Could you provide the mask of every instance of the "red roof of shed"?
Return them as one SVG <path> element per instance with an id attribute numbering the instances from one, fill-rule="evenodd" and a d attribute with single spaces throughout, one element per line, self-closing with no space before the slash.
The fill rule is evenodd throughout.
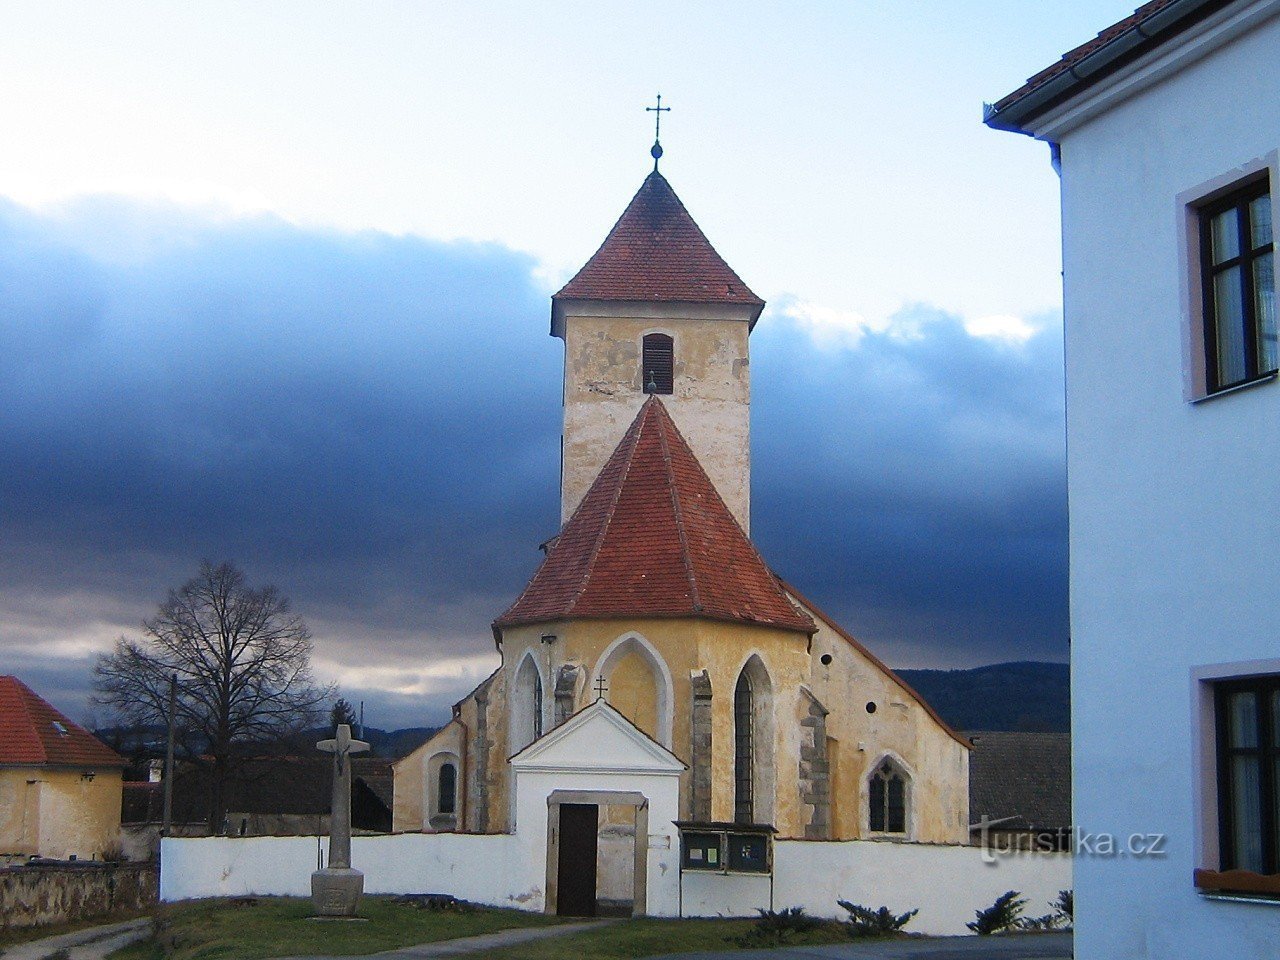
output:
<path id="1" fill-rule="evenodd" d="M 495 623 L 496 628 L 570 618 L 697 617 L 762 624 L 805 633 L 815 632 L 813 621 L 793 605 L 719 495 L 657 395 L 649 397 L 577 509 L 561 531 L 521 596 Z"/>
<path id="2" fill-rule="evenodd" d="M 14 676 L 0 676 L 0 765 L 125 766 L 126 760 L 83 728 L 71 721 Z"/>
<path id="3" fill-rule="evenodd" d="M 647 301 L 678 301 L 704 303 L 732 303 L 762 307 L 764 302 L 751 291 L 711 245 L 666 180 L 658 171 L 651 172 L 595 254 L 553 298 Z"/>

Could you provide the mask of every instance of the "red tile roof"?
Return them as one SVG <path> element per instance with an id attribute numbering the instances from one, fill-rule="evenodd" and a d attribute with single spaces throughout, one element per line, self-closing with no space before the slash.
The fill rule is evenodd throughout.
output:
<path id="1" fill-rule="evenodd" d="M 655 170 L 648 176 L 596 253 L 552 299 L 574 298 L 604 300 L 661 301 L 744 304 L 762 308 L 764 302 L 754 294 L 720 256 L 687 211 L 665 178 Z"/>
<path id="2" fill-rule="evenodd" d="M 14 676 L 0 676 L 0 765 L 124 766 L 126 761 L 83 728 L 68 719 Z"/>
<path id="3" fill-rule="evenodd" d="M 518 600 L 495 623 L 495 628 L 572 618 L 695 617 L 762 624 L 805 633 L 815 632 L 813 621 L 793 605 L 719 495 L 658 397 L 650 396 Z"/>
<path id="4" fill-rule="evenodd" d="M 1097 36 L 1065 53 L 1060 60 L 1029 78 L 1023 86 L 1000 100 L 993 106 L 996 112 L 1002 111 L 1044 86 L 1056 78 L 1072 70 L 1089 56 L 1100 50 L 1135 27 L 1144 26 L 1147 21 L 1159 14 L 1180 0 L 1151 0 L 1136 9 L 1134 13 L 1101 31 Z M 1151 41 L 1158 41 L 1160 37 L 1151 37 Z"/>

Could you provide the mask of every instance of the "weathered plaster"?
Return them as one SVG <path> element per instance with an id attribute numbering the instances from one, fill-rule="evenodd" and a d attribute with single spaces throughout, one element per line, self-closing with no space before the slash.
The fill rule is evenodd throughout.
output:
<path id="1" fill-rule="evenodd" d="M 106 850 L 119 844 L 122 774 L 119 769 L 31 766 L 0 769 L 0 854 L 34 854 L 57 859 L 99 859 Z"/>
<path id="2" fill-rule="evenodd" d="M 689 318 L 690 310 L 651 304 L 645 312 L 636 304 L 633 317 L 570 315 L 565 326 L 564 414 L 561 497 L 563 522 L 567 520 L 598 475 L 645 399 L 640 359 L 641 341 L 646 333 L 661 332 L 674 337 L 674 393 L 662 399 L 672 417 L 738 522 L 749 532 L 750 462 L 749 425 L 750 377 L 747 320 L 738 319 Z"/>

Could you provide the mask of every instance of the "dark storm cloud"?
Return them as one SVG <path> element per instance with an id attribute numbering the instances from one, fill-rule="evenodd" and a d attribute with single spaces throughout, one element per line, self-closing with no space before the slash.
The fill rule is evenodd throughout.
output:
<path id="1" fill-rule="evenodd" d="M 87 658 L 44 661 L 38 650 L 82 621 L 135 624 L 205 556 L 239 560 L 254 580 L 278 583 L 316 628 L 319 653 L 349 666 L 423 670 L 422 697 L 383 696 L 395 724 L 432 721 L 473 683 L 492 649 L 487 623 L 521 589 L 556 521 L 561 348 L 546 332 L 549 305 L 528 257 L 497 246 L 302 229 L 273 219 L 221 221 L 174 209 L 98 200 L 54 217 L 0 206 L 0 605 L 0 670 L 27 669 L 69 698 L 87 685 Z M 919 339 L 869 335 L 855 348 L 819 346 L 781 314 L 767 315 L 753 338 L 755 534 L 768 560 L 890 657 L 950 663 L 1065 655 L 1065 532 L 1062 477 L 1060 356 L 1050 332 L 1017 349 L 968 336 L 956 320 L 918 309 Z"/>
<path id="2" fill-rule="evenodd" d="M 776 568 L 896 664 L 970 665 L 1004 658 L 1065 659 L 1067 652 L 1066 587 L 1066 522 L 1060 329 L 1050 322 L 1024 344 L 970 336 L 957 318 L 920 305 L 902 311 L 888 332 L 868 332 L 855 344 L 835 342 L 820 351 L 791 324 L 762 325 L 753 338 L 754 537 Z"/>

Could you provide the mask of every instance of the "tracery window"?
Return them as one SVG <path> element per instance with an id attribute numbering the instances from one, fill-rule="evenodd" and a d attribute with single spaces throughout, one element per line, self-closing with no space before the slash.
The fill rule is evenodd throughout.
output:
<path id="1" fill-rule="evenodd" d="M 885 760 L 872 775 L 869 784 L 869 827 L 872 832 L 906 834 L 907 810 L 907 781 L 905 776 L 890 760 Z"/>

